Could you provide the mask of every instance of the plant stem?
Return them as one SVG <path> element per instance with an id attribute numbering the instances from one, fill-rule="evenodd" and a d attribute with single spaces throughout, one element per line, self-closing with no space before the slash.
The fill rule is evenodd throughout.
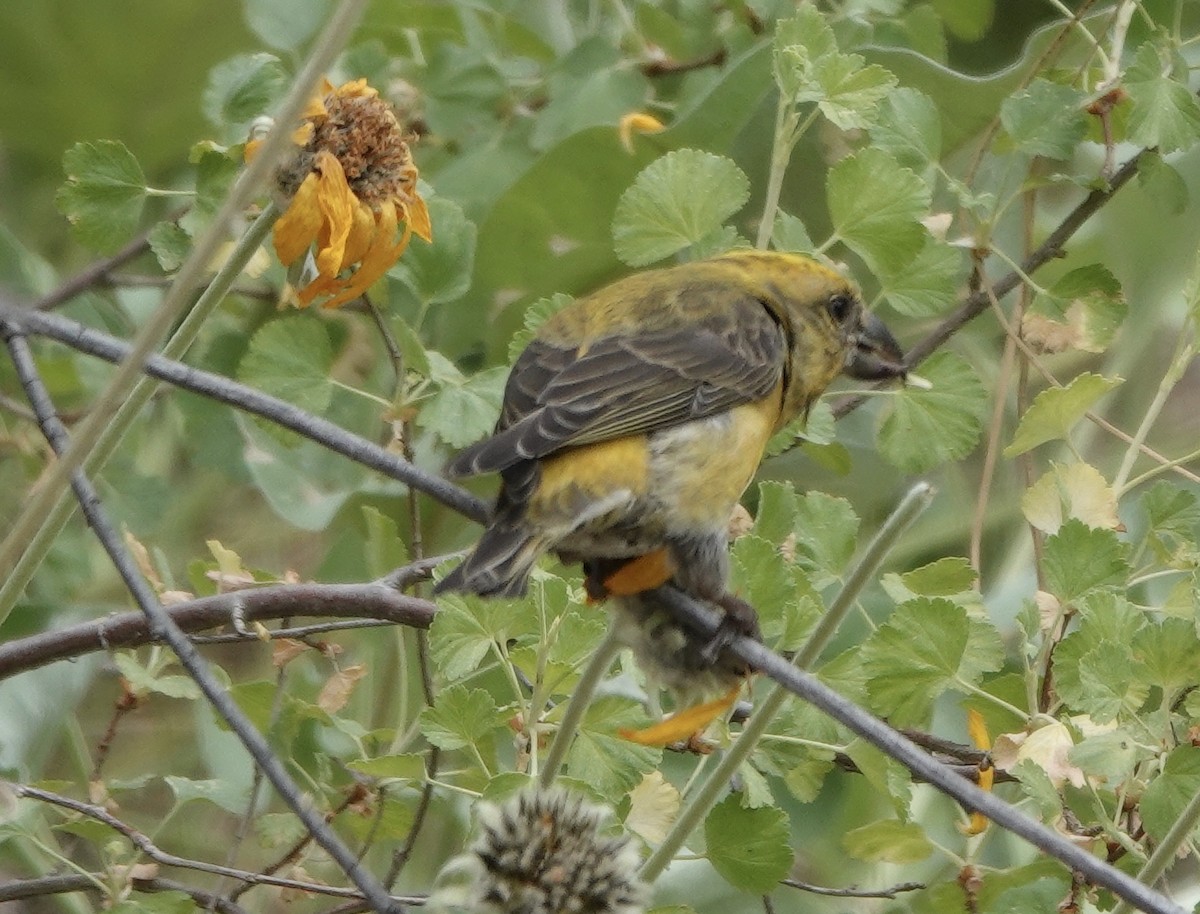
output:
<path id="1" fill-rule="evenodd" d="M 276 113 L 276 123 L 264 140 L 257 155 L 232 188 L 204 233 L 196 242 L 160 304 L 135 337 L 129 356 L 117 369 L 85 420 L 73 431 L 70 448 L 51 467 L 0 544 L 0 576 L 8 578 L 16 562 L 49 518 L 53 507 L 66 499 L 72 474 L 91 457 L 119 407 L 128 400 L 129 394 L 141 377 L 147 359 L 188 308 L 192 295 L 225 239 L 228 225 L 247 209 L 292 140 L 293 123 L 298 120 L 321 74 L 326 71 L 345 45 L 365 9 L 367 0 L 343 0 L 334 10 Z M 0 623 L 6 618 L 16 599 L 6 581 L 6 598 L 0 601 Z M 24 573 L 27 580 L 33 573 L 28 567 Z"/>
<path id="2" fill-rule="evenodd" d="M 271 203 L 250 226 L 164 347 L 162 356 L 176 360 L 183 355 L 197 336 L 204 322 L 221 301 L 266 237 L 280 213 Z M 75 509 L 75 502 L 66 498 L 64 490 L 63 497 L 53 503 L 17 561 L 10 576 L 0 586 L 0 623 L 6 618 Z M 159 381 L 143 374 L 138 376 L 127 397 L 114 411 L 107 425 L 100 431 L 93 448 L 84 458 L 83 470 L 90 477 L 97 476 L 159 386 Z M 127 365 L 136 355 L 132 352 L 122 365 Z M 18 533 L 15 525 L 8 538 L 13 539 Z"/>
<path id="3" fill-rule="evenodd" d="M 621 647 L 611 624 L 601 643 L 597 647 L 585 669 L 568 703 L 564 716 L 546 756 L 543 766 L 539 772 L 539 783 L 543 788 L 551 786 L 564 762 L 574 736 L 582 721 L 592 697 Z M 536 740 L 536 734 L 531 733 L 530 737 Z"/>

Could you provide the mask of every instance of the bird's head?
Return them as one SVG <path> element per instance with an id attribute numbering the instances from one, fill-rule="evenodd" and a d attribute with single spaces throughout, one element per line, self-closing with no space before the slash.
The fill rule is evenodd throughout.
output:
<path id="1" fill-rule="evenodd" d="M 882 320 L 865 310 L 859 290 L 848 278 L 808 257 L 794 254 L 750 251 L 727 255 L 739 263 L 759 300 L 776 316 L 788 341 L 789 355 L 785 369 L 785 394 L 783 422 L 805 411 L 841 372 L 860 380 L 881 380 L 906 377 L 903 351 Z"/>

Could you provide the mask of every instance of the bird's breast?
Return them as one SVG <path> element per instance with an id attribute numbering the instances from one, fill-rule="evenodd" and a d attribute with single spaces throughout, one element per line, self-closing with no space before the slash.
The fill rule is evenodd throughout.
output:
<path id="1" fill-rule="evenodd" d="M 723 413 L 657 432 L 651 436 L 649 493 L 661 506 L 667 518 L 666 525 L 674 531 L 725 531 L 733 508 L 754 475 L 779 416 L 780 392 L 778 388 L 767 399 L 739 406 Z"/>

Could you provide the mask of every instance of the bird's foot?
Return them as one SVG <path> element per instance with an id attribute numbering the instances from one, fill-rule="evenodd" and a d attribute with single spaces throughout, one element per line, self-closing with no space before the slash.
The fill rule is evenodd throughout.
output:
<path id="1" fill-rule="evenodd" d="M 598 559 L 585 563 L 585 587 L 590 602 L 600 602 L 610 596 L 630 596 L 660 587 L 673 577 L 675 570 L 674 565 L 666 549 L 659 549 L 630 559 Z"/>
<path id="2" fill-rule="evenodd" d="M 709 641 L 700 650 L 701 657 L 707 662 L 715 664 L 721 652 L 738 636 L 744 636 L 761 641 L 761 631 L 758 621 L 758 614 L 752 605 L 736 596 L 727 592 L 713 600 L 724 612 L 718 628 Z"/>

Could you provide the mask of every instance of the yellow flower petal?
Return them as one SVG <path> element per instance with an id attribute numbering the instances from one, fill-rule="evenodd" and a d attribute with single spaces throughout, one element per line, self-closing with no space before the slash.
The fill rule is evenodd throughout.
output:
<path id="1" fill-rule="evenodd" d="M 342 268 L 346 243 L 354 222 L 354 214 L 358 204 L 347 182 L 343 168 L 335 156 L 324 150 L 317 155 L 316 167 L 320 174 L 318 200 L 323 219 L 323 223 L 316 260 L 319 274 L 323 276 L 336 276 Z"/>
<path id="2" fill-rule="evenodd" d="M 968 733 L 974 745 L 980 749 L 987 750 L 991 748 L 991 742 L 983 716 L 976 709 L 970 708 L 967 712 L 967 727 Z"/>
<path id="3" fill-rule="evenodd" d="M 323 220 L 318 201 L 319 177 L 314 173 L 308 175 L 300 185 L 283 215 L 276 221 L 273 231 L 273 239 L 276 252 L 282 264 L 289 265 L 296 261 L 309 247 L 318 236 Z"/>
<path id="4" fill-rule="evenodd" d="M 629 154 L 633 152 L 633 134 L 650 134 L 662 132 L 667 128 L 663 123 L 653 116 L 642 112 L 632 112 L 621 117 L 618 126 L 618 133 L 621 144 Z"/>
<path id="5" fill-rule="evenodd" d="M 431 221 L 425 201 L 419 195 L 414 193 L 411 202 L 404 205 L 405 218 L 413 233 L 420 237 L 428 243 L 432 243 L 432 236 Z"/>
<path id="6" fill-rule="evenodd" d="M 353 224 L 347 239 L 340 269 L 345 269 L 358 262 L 366 255 L 374 240 L 377 229 L 377 219 L 371 208 L 357 200 L 353 215 Z"/>
<path id="7" fill-rule="evenodd" d="M 377 228 L 371 246 L 363 257 L 357 270 L 344 287 L 342 291 L 329 300 L 322 303 L 322 307 L 333 308 L 352 300 L 362 294 L 394 264 L 407 245 L 411 232 L 407 225 L 400 241 L 393 246 L 391 242 L 398 227 L 398 217 L 395 205 L 389 201 L 382 205 Z"/>
<path id="8" fill-rule="evenodd" d="M 728 711 L 736 700 L 741 690 L 740 682 L 725 695 L 715 700 L 684 709 L 658 724 L 639 730 L 622 729 L 618 730 L 619 735 L 632 742 L 648 746 L 664 746 L 670 743 L 686 740 L 698 732 L 703 730 L 714 720 Z"/>

